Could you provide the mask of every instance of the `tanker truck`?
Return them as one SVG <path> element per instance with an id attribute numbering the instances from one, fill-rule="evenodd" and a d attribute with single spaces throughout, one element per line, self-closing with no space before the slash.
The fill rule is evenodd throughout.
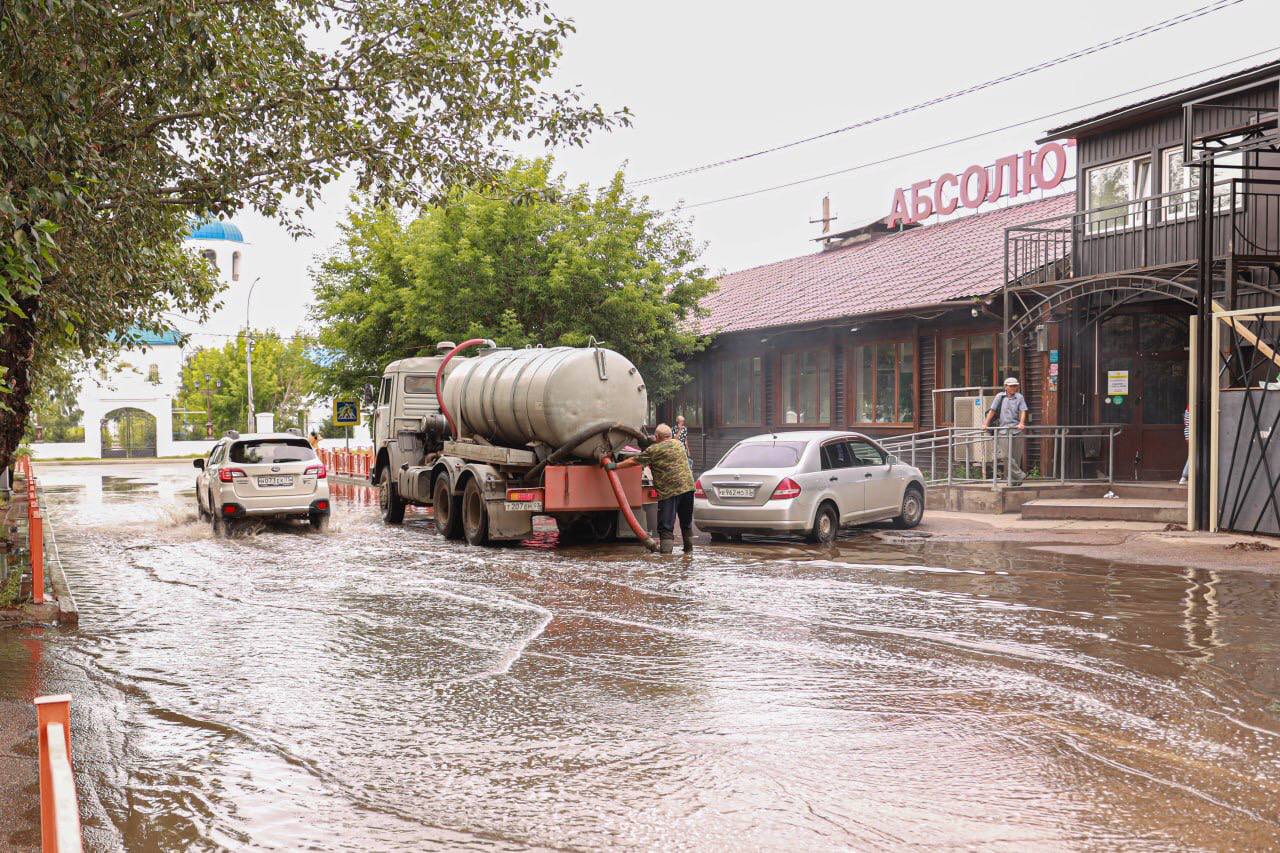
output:
<path id="1" fill-rule="evenodd" d="M 621 354 L 600 346 L 511 349 L 496 347 L 492 341 L 477 339 L 457 345 L 442 341 L 435 356 L 400 359 L 386 366 L 376 396 L 372 428 L 375 454 L 369 481 L 378 488 L 381 515 L 388 524 L 402 523 L 407 506 L 433 507 L 438 534 L 475 545 L 519 541 L 531 534 L 535 515 L 554 517 L 563 539 L 607 540 L 634 537 L 651 549 L 657 547 L 637 518 L 658 499 L 639 467 L 610 472 L 599 465 L 600 456 L 643 445 L 646 440 L 640 429 L 648 410 L 646 386 L 636 367 Z M 454 358 L 467 349 L 478 349 L 472 357 Z"/>

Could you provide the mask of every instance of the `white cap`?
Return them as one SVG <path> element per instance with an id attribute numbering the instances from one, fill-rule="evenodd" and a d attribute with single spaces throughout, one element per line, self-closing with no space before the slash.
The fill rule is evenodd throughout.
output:
<path id="1" fill-rule="evenodd" d="M 1009 377 L 1004 380 L 1004 386 L 1015 385 L 1020 385 L 1019 380 L 1013 377 Z"/>

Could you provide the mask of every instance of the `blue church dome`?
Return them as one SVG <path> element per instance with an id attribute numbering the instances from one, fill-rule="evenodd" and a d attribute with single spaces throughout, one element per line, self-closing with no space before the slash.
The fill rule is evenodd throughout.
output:
<path id="1" fill-rule="evenodd" d="M 236 242 L 245 242 L 242 233 L 236 225 L 229 221 L 212 219 L 198 223 L 194 223 L 187 239 L 202 240 L 224 240 Z"/>

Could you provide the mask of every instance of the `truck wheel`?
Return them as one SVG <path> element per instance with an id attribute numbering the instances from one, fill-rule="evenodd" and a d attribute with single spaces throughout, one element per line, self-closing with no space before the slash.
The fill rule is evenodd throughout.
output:
<path id="1" fill-rule="evenodd" d="M 474 477 L 467 481 L 462 498 L 461 517 L 464 536 L 468 544 L 479 546 L 488 544 L 489 536 L 488 511 L 478 482 Z"/>
<path id="2" fill-rule="evenodd" d="M 399 524 L 403 522 L 405 511 L 405 503 L 399 495 L 398 490 L 388 472 L 384 472 L 379 487 L 379 504 L 384 522 L 392 524 Z"/>
<path id="3" fill-rule="evenodd" d="M 436 528 L 439 535 L 449 540 L 457 540 L 462 538 L 462 524 L 461 499 L 453 494 L 448 478 L 442 475 L 437 479 L 434 490 L 433 501 Z"/>

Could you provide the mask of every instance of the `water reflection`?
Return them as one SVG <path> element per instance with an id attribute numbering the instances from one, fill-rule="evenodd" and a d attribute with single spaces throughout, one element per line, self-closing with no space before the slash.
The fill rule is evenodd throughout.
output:
<path id="1" fill-rule="evenodd" d="M 215 539 L 195 518 L 191 468 L 116 466 L 105 469 L 41 467 L 83 614 L 80 631 L 42 638 L 41 691 L 74 691 L 94 848 L 264 847 L 407 850 L 433 846 L 882 848 L 952 846 L 1257 847 L 1275 839 L 1280 813 L 1280 704 L 1277 582 L 1269 576 L 1114 566 L 1003 548 L 883 542 L 858 535 L 825 552 L 785 540 L 701 549 L 693 559 L 659 559 L 628 545 L 558 547 L 547 529 L 524 546 L 480 550 L 437 539 L 427 513 L 411 513 L 400 529 L 382 526 L 372 489 L 334 484 L 335 515 L 329 533 L 267 525 L 230 540 Z M 0 682 L 14 693 L 19 658 L 10 647 Z"/>

